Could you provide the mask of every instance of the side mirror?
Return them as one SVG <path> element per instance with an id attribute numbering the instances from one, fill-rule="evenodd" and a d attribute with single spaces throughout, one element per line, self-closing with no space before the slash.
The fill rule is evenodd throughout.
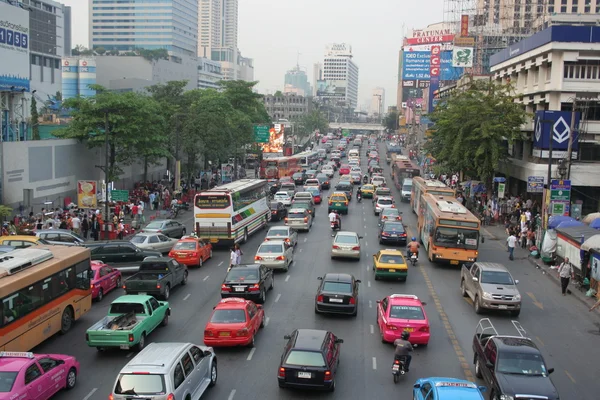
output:
<path id="1" fill-rule="evenodd" d="M 482 393 L 487 391 L 487 387 L 485 386 L 479 386 L 478 388 L 481 393 L 482 391 Z"/>
<path id="2" fill-rule="evenodd" d="M 493 369 L 494 367 L 494 365 L 489 361 L 486 362 L 486 367 L 490 369 Z"/>
<path id="3" fill-rule="evenodd" d="M 477 277 L 473 277 L 472 279 L 474 282 L 478 282 L 479 281 Z"/>
<path id="4" fill-rule="evenodd" d="M 427 305 L 427 302 L 421 302 L 422 305 L 425 306 Z"/>
<path id="5" fill-rule="evenodd" d="M 418 383 L 416 383 L 412 386 L 416 389 L 418 389 L 422 386 Z"/>
<path id="6" fill-rule="evenodd" d="M 485 243 L 485 238 L 483 235 L 481 238 L 481 243 Z"/>
<path id="7" fill-rule="evenodd" d="M 291 335 L 286 335 L 285 334 L 284 339 L 290 340 L 288 339 L 291 339 Z"/>
<path id="8" fill-rule="evenodd" d="M 361 280 L 357 280 L 354 282 L 358 283 L 361 283 Z"/>
<path id="9" fill-rule="evenodd" d="M 362 239 L 363 239 L 363 236 L 360 236 L 357 238 Z"/>
<path id="10" fill-rule="evenodd" d="M 519 284 L 519 280 L 515 280 L 515 284 Z"/>
<path id="11" fill-rule="evenodd" d="M 381 303 L 381 300 L 377 300 L 376 303 L 379 304 Z"/>
<path id="12" fill-rule="evenodd" d="M 549 368 L 548 370 L 548 374 L 552 374 L 555 370 L 554 368 Z"/>
<path id="13" fill-rule="evenodd" d="M 203 352 L 204 356 L 207 357 L 211 356 L 213 353 L 210 351 L 207 350 Z"/>
<path id="14" fill-rule="evenodd" d="M 324 279 L 322 277 L 318 277 L 317 279 L 322 281 Z"/>
<path id="15" fill-rule="evenodd" d="M 337 338 L 336 340 L 335 338 L 335 343 L 338 344 L 340 344 L 344 342 L 343 339 L 341 339 Z"/>

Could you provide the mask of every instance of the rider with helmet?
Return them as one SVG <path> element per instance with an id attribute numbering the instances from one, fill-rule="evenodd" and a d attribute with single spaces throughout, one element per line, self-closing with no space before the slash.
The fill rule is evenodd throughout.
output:
<path id="1" fill-rule="evenodd" d="M 401 338 L 394 341 L 395 351 L 394 357 L 394 361 L 404 359 L 405 361 L 405 371 L 408 372 L 410 364 L 412 357 L 410 353 L 414 350 L 411 344 L 408 340 L 410 336 L 409 332 L 405 330 L 401 333 Z"/>
<path id="2" fill-rule="evenodd" d="M 361 201 L 362 197 L 362 190 L 361 192 L 362 187 L 358 187 L 357 194 L 356 192 L 356 197 L 358 201 Z"/>
<path id="3" fill-rule="evenodd" d="M 332 210 L 328 216 L 329 218 L 330 223 L 337 223 L 337 227 L 341 230 L 341 219 L 337 211 L 338 210 Z"/>
<path id="4" fill-rule="evenodd" d="M 407 253 L 408 257 L 411 257 L 413 253 L 417 255 L 417 259 L 418 258 L 420 245 L 416 240 L 416 237 L 412 237 L 410 242 L 407 245 L 408 249 Z"/>

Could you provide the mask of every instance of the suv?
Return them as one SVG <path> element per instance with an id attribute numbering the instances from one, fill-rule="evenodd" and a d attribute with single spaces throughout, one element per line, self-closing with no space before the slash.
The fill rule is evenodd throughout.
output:
<path id="1" fill-rule="evenodd" d="M 215 385 L 217 381 L 217 358 L 212 348 L 188 343 L 154 343 L 148 345 L 124 366 L 117 377 L 110 399 L 123 400 L 131 398 L 132 393 L 143 393 L 144 400 L 163 399 L 167 398 L 186 399 L 201 396 L 207 388 Z"/>
<path id="2" fill-rule="evenodd" d="M 80 245 L 84 243 L 84 239 L 79 236 L 71 230 L 63 229 L 49 229 L 47 230 L 42 230 L 36 231 L 36 236 L 46 241 L 50 244 L 57 245 L 64 245 L 71 246 Z"/>
<path id="3" fill-rule="evenodd" d="M 142 261 L 148 257 L 162 257 L 161 253 L 156 251 L 142 250 L 129 241 L 98 241 L 86 243 L 83 245 L 91 250 L 91 260 L 98 261 L 108 264 L 122 272 L 137 272 Z"/>
<path id="4" fill-rule="evenodd" d="M 475 312 L 480 314 L 486 309 L 505 311 L 509 311 L 512 316 L 519 316 L 521 308 L 521 295 L 517 288 L 518 280 L 514 280 L 507 268 L 503 265 L 498 263 L 482 262 L 463 264 L 461 272 L 461 292 L 464 297 L 470 297 L 473 301 Z"/>
<path id="5" fill-rule="evenodd" d="M 344 342 L 330 331 L 307 329 L 298 329 L 283 337 L 287 340 L 278 371 L 278 385 L 282 388 L 292 387 L 303 389 L 309 388 L 335 391 L 335 380 L 339 363 L 340 353 L 340 344 Z"/>

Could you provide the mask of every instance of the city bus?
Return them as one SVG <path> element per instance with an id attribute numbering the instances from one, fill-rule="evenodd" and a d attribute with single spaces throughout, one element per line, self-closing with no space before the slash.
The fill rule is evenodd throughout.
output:
<path id="1" fill-rule="evenodd" d="M 304 151 L 306 152 L 299 153 L 293 156 L 299 159 L 300 165 L 305 169 L 310 169 L 317 166 L 319 162 L 320 158 L 318 151 Z"/>
<path id="2" fill-rule="evenodd" d="M 396 143 L 393 144 L 391 143 L 387 145 L 386 150 L 386 161 L 389 165 L 392 161 L 392 159 L 394 155 L 401 155 L 402 153 L 401 147 Z"/>
<path id="3" fill-rule="evenodd" d="M 458 265 L 464 262 L 476 262 L 478 255 L 480 221 L 464 206 L 453 197 L 428 194 L 424 194 L 420 203 L 417 226 L 419 238 L 423 244 L 429 260 L 436 262 L 448 262 L 452 265 Z"/>
<path id="4" fill-rule="evenodd" d="M 92 273 L 90 259 L 90 250 L 84 247 L 76 246 L 48 245 L 16 250 L 0 255 L 0 297 L 2 304 L 0 311 L 0 351 L 28 351 L 57 333 L 66 333 L 71 329 L 73 322 L 79 319 L 91 309 L 92 300 L 91 285 Z"/>
<path id="5" fill-rule="evenodd" d="M 396 188 L 401 189 L 404 185 L 404 180 L 408 178 L 412 179 L 414 177 L 420 176 L 420 168 L 415 164 L 411 161 L 407 159 L 396 159 L 392 166 L 391 170 L 392 178 Z"/>
<path id="6" fill-rule="evenodd" d="M 300 160 L 298 157 L 290 156 L 285 156 L 287 157 L 264 158 L 261 163 L 259 173 L 260 178 L 265 179 L 279 179 L 286 176 L 292 176 L 293 174 L 302 170 L 302 166 L 300 164 Z"/>
<path id="7" fill-rule="evenodd" d="M 215 245 L 226 245 L 231 246 L 236 243 L 247 241 L 249 235 L 265 227 L 270 220 L 271 213 L 268 204 L 268 184 L 266 180 L 256 179 L 242 179 L 196 194 L 194 201 L 195 230 L 198 237 Z"/>
<path id="8" fill-rule="evenodd" d="M 436 180 L 425 179 L 420 176 L 413 178 L 412 184 L 411 201 L 410 203 L 412 210 L 417 215 L 420 207 L 421 195 L 429 193 L 438 196 L 446 196 L 455 197 L 455 191 L 440 181 Z"/>

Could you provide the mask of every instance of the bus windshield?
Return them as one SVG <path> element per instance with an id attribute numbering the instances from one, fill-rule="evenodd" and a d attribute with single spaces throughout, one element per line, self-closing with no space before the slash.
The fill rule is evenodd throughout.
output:
<path id="1" fill-rule="evenodd" d="M 442 227 L 438 227 L 435 232 L 434 240 L 435 246 L 449 247 L 467 249 L 478 249 L 479 233 L 477 230 L 473 230 L 458 228 Z"/>

